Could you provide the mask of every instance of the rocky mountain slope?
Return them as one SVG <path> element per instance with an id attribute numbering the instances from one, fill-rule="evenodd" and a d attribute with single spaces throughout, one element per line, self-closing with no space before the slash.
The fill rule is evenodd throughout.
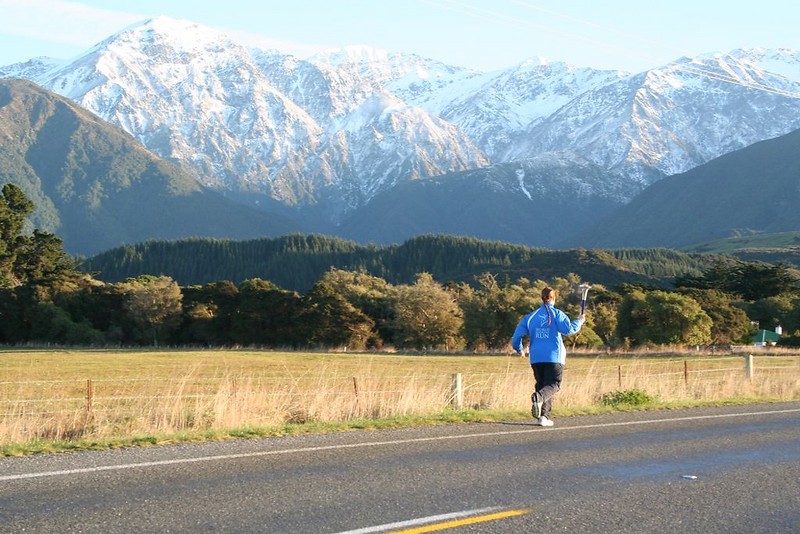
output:
<path id="1" fill-rule="evenodd" d="M 37 207 L 31 222 L 35 227 L 58 235 L 63 239 L 65 250 L 75 254 L 92 254 L 126 243 L 134 243 L 154 238 L 173 239 L 195 236 L 239 238 L 247 236 L 279 235 L 304 229 L 284 216 L 239 205 L 216 192 L 203 187 L 192 177 L 174 165 L 153 155 L 128 135 L 70 101 L 23 80 L 0 80 L 0 183 L 12 182 L 18 185 Z"/>
<path id="2" fill-rule="evenodd" d="M 417 235 L 430 233 L 473 236 L 479 238 L 548 247 L 557 247 L 567 234 L 589 230 L 596 221 L 624 204 L 621 200 L 635 184 L 625 184 L 624 179 L 611 173 L 592 163 L 555 155 L 545 155 L 521 162 L 496 164 L 489 167 L 431 179 L 408 182 L 376 196 L 372 202 L 355 213 L 337 229 L 339 235 L 364 243 L 370 242 L 386 244 L 401 242 Z"/>

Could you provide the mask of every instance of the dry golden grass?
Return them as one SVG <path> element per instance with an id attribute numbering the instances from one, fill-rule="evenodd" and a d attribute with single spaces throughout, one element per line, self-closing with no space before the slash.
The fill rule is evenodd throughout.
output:
<path id="1" fill-rule="evenodd" d="M 306 353 L 236 350 L 110 351 L 30 350 L 0 350 L 0 444 L 50 440 L 106 439 L 127 436 L 213 430 L 272 427 L 292 423 L 348 421 L 437 414 L 453 408 L 453 373 L 462 374 L 463 409 L 527 411 L 534 378 L 526 361 L 515 356 Z M 743 356 L 663 353 L 659 354 L 570 354 L 557 407 L 563 409 L 596 405 L 605 393 L 636 388 L 663 402 L 741 398 L 785 400 L 800 399 L 800 354 L 757 355 L 754 359 L 755 374 L 751 381 L 746 378 Z"/>

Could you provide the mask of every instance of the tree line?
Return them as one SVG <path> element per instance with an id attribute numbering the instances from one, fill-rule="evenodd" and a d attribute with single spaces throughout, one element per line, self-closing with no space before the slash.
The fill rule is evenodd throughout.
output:
<path id="1" fill-rule="evenodd" d="M 388 347 L 418 350 L 507 350 L 511 333 L 521 317 L 541 304 L 540 292 L 548 284 L 560 291 L 559 306 L 573 317 L 579 313 L 580 295 L 575 290 L 583 280 L 574 272 L 541 280 L 482 272 L 469 281 L 440 282 L 429 272 L 416 273 L 410 282 L 393 283 L 364 269 L 329 268 L 303 293 L 254 276 L 238 283 L 224 280 L 183 286 L 167 275 L 137 275 L 118 282 L 104 282 L 78 270 L 56 236 L 34 230 L 29 236 L 23 233 L 24 220 L 33 206 L 15 185 L 5 185 L 0 204 L 0 342 L 14 344 L 35 342 L 69 345 L 133 345 L 250 346 L 284 348 L 345 348 L 349 350 L 376 350 Z M 707 345 L 745 342 L 754 334 L 756 324 L 771 329 L 779 324 L 797 340 L 800 327 L 800 287 L 792 271 L 782 266 L 721 261 L 700 272 L 677 277 L 671 289 L 625 282 L 610 288 L 599 284 L 592 287 L 585 328 L 568 342 L 580 347 L 621 347 L 669 344 Z"/>
<path id="2" fill-rule="evenodd" d="M 667 279 L 681 273 L 699 274 L 706 265 L 706 256 L 694 256 L 666 249 L 642 249 L 615 251 L 585 250 L 554 251 L 509 243 L 481 240 L 471 237 L 439 235 L 420 235 L 400 244 L 386 246 L 362 245 L 332 236 L 292 234 L 287 236 L 239 241 L 207 238 L 196 238 L 173 241 L 155 240 L 115 248 L 80 262 L 79 268 L 109 282 L 118 282 L 143 273 L 169 276 L 184 287 L 229 279 L 237 284 L 248 279 L 259 278 L 271 281 L 280 287 L 306 293 L 332 265 L 345 270 L 368 272 L 393 284 L 411 284 L 419 272 L 427 272 L 440 281 L 473 282 L 474 277 L 487 271 L 514 279 L 521 277 L 548 279 L 572 271 L 584 278 L 608 284 L 646 283 L 668 287 Z"/>

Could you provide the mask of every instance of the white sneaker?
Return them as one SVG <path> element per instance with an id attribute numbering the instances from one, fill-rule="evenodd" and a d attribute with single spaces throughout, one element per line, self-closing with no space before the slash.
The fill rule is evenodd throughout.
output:
<path id="1" fill-rule="evenodd" d="M 541 414 L 541 403 L 539 402 L 539 398 L 538 393 L 534 392 L 531 397 L 532 403 L 531 413 L 533 418 L 540 418 Z"/>
<path id="2" fill-rule="evenodd" d="M 539 417 L 538 425 L 541 426 L 545 427 L 549 427 L 554 425 L 554 422 L 545 416 L 540 416 L 542 417 Z"/>

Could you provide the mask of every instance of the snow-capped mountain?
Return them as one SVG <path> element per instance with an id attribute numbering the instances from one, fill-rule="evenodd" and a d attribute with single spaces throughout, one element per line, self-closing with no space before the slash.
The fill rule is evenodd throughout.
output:
<path id="1" fill-rule="evenodd" d="M 158 155 L 181 163 L 187 169 L 192 169 L 203 184 L 217 189 L 265 193 L 287 204 L 315 204 L 326 198 L 335 198 L 331 212 L 354 208 L 376 191 L 392 185 L 400 176 L 415 177 L 439 174 L 487 164 L 484 154 L 451 124 L 395 98 L 372 79 L 372 71 L 319 69 L 306 62 L 294 72 L 302 88 L 294 95 L 300 106 L 271 82 L 276 77 L 285 84 L 290 82 L 292 58 L 251 52 L 218 31 L 184 21 L 159 18 L 127 29 L 109 38 L 69 64 L 31 77 L 33 81 L 77 102 L 125 130 Z M 317 79 L 322 83 L 320 99 L 303 99 Z M 280 76 L 266 68 L 283 65 Z"/>
<path id="2" fill-rule="evenodd" d="M 68 61 L 45 57 L 36 57 L 25 62 L 19 63 L 5 67 L 0 66 L 0 77 L 4 78 L 11 77 L 26 79 L 35 79 L 40 77 L 49 71 L 55 70 L 62 66 L 68 64 Z"/>
<path id="3" fill-rule="evenodd" d="M 719 156 L 762 140 L 779 136 L 800 127 L 800 78 L 791 79 L 765 70 L 758 65 L 764 58 L 763 51 L 748 52 L 739 50 L 727 55 L 720 54 L 696 59 L 680 59 L 668 65 L 631 76 L 584 92 L 540 123 L 531 126 L 525 139 L 508 158 L 515 159 L 536 152 L 558 151 L 571 148 L 600 166 L 639 179 L 644 187 L 662 176 L 684 172 Z M 787 70 L 792 61 L 800 59 L 796 53 L 783 57 L 791 61 L 773 62 Z"/>
<path id="4" fill-rule="evenodd" d="M 315 121 L 265 79 L 245 48 L 216 31 L 189 23 L 167 19 L 156 19 L 123 31 L 105 40 L 69 64 L 35 77 L 33 81 L 78 103 L 125 130 L 156 154 L 181 163 L 193 171 L 204 184 L 224 189 L 259 189 L 276 166 L 292 173 L 292 158 L 297 159 L 297 147 L 314 146 L 321 133 Z"/>
<path id="5" fill-rule="evenodd" d="M 800 128 L 800 54 L 791 50 L 749 49 L 682 59 L 642 73 L 597 70 L 534 59 L 504 70 L 486 73 L 448 65 L 411 54 L 393 54 L 365 47 L 348 47 L 304 60 L 274 51 L 249 49 L 219 31 L 182 20 L 156 18 L 122 30 L 69 63 L 42 58 L 0 68 L 0 77 L 24 77 L 75 101 L 131 134 L 151 151 L 190 170 L 205 185 L 223 192 L 266 195 L 287 205 L 322 213 L 329 223 L 339 224 L 380 195 L 412 180 L 460 175 L 460 187 L 471 186 L 463 171 L 502 168 L 507 175 L 516 164 L 527 170 L 525 180 L 503 179 L 504 192 L 525 198 L 547 174 L 532 172 L 549 156 L 574 160 L 570 173 L 559 174 L 559 190 L 564 196 L 586 194 L 586 180 L 580 175 L 587 162 L 606 172 L 603 179 L 616 182 L 600 189 L 615 192 L 623 203 L 663 176 L 685 171 L 732 151 Z"/>
<path id="6" fill-rule="evenodd" d="M 530 131 L 579 95 L 594 88 L 608 85 L 628 75 L 619 71 L 602 71 L 586 68 L 577 68 L 561 62 L 551 63 L 540 59 L 525 62 L 503 71 L 484 77 L 480 86 L 452 98 L 440 112 L 442 116 L 460 127 L 496 162 L 509 162 L 534 156 L 544 153 L 537 149 L 522 149 Z M 570 150 L 574 147 L 560 147 L 554 151 Z"/>
<path id="7" fill-rule="evenodd" d="M 125 132 L 70 100 L 27 80 L 15 79 L 0 79 L 0 183 L 10 182 L 18 186 L 36 206 L 29 220 L 32 227 L 58 235 L 69 254 L 95 254 L 124 244 L 156 239 L 186 239 L 195 236 L 241 239 L 308 231 L 280 205 L 249 207 L 201 186 L 194 177 L 153 154 Z"/>

